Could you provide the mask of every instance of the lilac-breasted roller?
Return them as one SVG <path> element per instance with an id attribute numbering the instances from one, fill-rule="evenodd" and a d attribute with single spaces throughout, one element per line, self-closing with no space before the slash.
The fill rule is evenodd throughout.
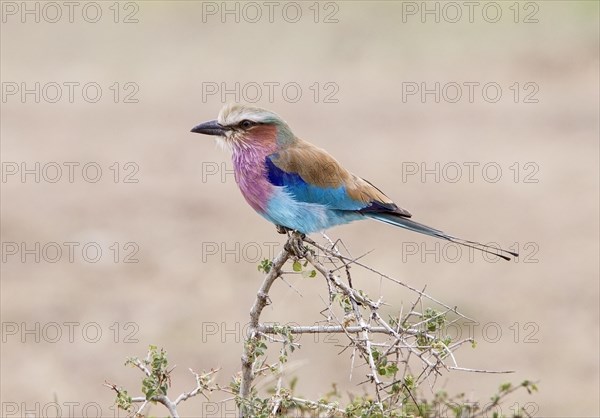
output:
<path id="1" fill-rule="evenodd" d="M 252 208 L 273 224 L 306 234 L 327 229 L 334 226 L 368 218 L 495 254 L 509 261 L 502 251 L 517 257 L 518 254 L 455 237 L 410 219 L 412 214 L 397 205 L 373 184 L 349 172 L 327 152 L 294 135 L 288 124 L 276 114 L 264 109 L 234 104 L 223 107 L 217 119 L 202 123 L 194 127 L 191 132 L 216 136 L 218 141 L 231 149 L 236 181 L 243 195 Z"/>

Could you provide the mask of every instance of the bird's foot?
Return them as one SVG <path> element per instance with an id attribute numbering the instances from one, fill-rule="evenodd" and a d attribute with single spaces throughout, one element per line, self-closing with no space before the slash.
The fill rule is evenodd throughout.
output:
<path id="1" fill-rule="evenodd" d="M 290 236 L 284 247 L 287 251 L 295 255 L 298 259 L 304 258 L 307 250 L 305 246 L 303 245 L 303 241 L 306 235 L 297 231 L 292 231 Z"/>

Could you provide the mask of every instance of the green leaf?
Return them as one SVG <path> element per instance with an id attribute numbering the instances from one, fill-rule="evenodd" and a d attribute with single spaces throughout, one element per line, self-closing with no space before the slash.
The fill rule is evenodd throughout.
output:
<path id="1" fill-rule="evenodd" d="M 150 390 L 146 391 L 145 395 L 147 400 L 150 400 L 154 394 L 155 392 L 155 390 L 153 389 L 148 389 Z"/>
<path id="2" fill-rule="evenodd" d="M 312 278 L 316 277 L 316 271 L 314 270 L 303 270 L 302 272 L 302 276 L 306 278 Z"/>
<path id="3" fill-rule="evenodd" d="M 298 272 L 302 271 L 302 266 L 300 262 L 296 260 L 296 262 L 295 260 L 292 267 L 293 269 L 293 271 Z"/>
<path id="4" fill-rule="evenodd" d="M 392 375 L 398 371 L 398 367 L 396 363 L 390 363 L 387 367 L 387 372 Z"/>
<path id="5" fill-rule="evenodd" d="M 272 267 L 272 261 L 268 259 L 263 259 L 258 266 L 258 271 L 262 271 L 266 274 L 268 274 L 270 271 Z"/>

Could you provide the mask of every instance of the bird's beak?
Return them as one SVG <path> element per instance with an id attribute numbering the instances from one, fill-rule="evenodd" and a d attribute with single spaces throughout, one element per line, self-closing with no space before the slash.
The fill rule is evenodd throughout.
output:
<path id="1" fill-rule="evenodd" d="M 219 124 L 217 120 L 212 120 L 200 124 L 191 129 L 191 132 L 195 133 L 199 133 L 208 135 L 219 136 L 225 136 L 225 132 L 227 131 L 227 128 Z"/>

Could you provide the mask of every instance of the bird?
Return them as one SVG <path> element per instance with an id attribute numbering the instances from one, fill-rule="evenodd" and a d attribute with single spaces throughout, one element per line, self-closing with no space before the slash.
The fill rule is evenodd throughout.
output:
<path id="1" fill-rule="evenodd" d="M 192 128 L 190 132 L 214 136 L 220 145 L 231 150 L 235 179 L 244 198 L 254 210 L 276 226 L 278 231 L 297 231 L 304 235 L 325 230 L 335 226 L 365 219 L 371 219 L 499 256 L 503 259 L 511 260 L 507 254 L 517 257 L 518 253 L 459 238 L 411 219 L 412 215 L 409 211 L 397 205 L 378 188 L 368 181 L 350 172 L 326 151 L 296 136 L 288 124 L 274 112 L 262 108 L 240 104 L 226 104 L 219 112 L 217 119 L 204 122 Z"/>

